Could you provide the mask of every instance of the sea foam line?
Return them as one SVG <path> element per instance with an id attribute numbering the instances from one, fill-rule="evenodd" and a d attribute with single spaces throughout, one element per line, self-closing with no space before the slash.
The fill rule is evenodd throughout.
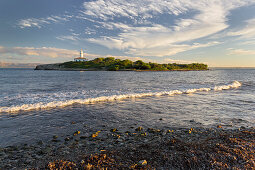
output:
<path id="1" fill-rule="evenodd" d="M 234 83 L 228 85 L 216 86 L 213 88 L 206 88 L 190 89 L 181 91 L 179 90 L 166 91 L 158 92 L 141 93 L 129 94 L 118 95 L 108 96 L 103 96 L 94 98 L 82 99 L 77 99 L 62 101 L 55 101 L 47 103 L 41 103 L 43 102 L 32 104 L 25 104 L 16 106 L 4 107 L 0 107 L 0 113 L 3 112 L 11 112 L 26 111 L 33 110 L 46 109 L 58 107 L 63 107 L 71 105 L 76 103 L 79 104 L 89 104 L 98 102 L 111 101 L 126 99 L 131 98 L 137 98 L 153 96 L 173 95 L 184 94 L 189 94 L 197 92 L 205 91 L 207 92 L 212 90 L 217 91 L 225 90 L 235 88 L 241 87 L 241 83 L 237 81 L 232 82 Z"/>

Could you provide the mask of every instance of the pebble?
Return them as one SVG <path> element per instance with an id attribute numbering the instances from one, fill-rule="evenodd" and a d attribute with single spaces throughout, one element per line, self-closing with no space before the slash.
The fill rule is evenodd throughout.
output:
<path id="1" fill-rule="evenodd" d="M 54 134 L 53 139 L 57 139 L 58 137 L 59 136 L 55 135 Z"/>
<path id="2" fill-rule="evenodd" d="M 67 137 L 66 136 L 65 141 L 70 141 L 70 139 L 71 138 Z"/>
<path id="3" fill-rule="evenodd" d="M 60 140 L 56 139 L 52 139 L 52 142 L 60 142 Z"/>
<path id="4" fill-rule="evenodd" d="M 74 132 L 73 136 L 79 135 L 81 132 L 79 131 L 75 131 L 77 132 Z"/>
<path id="5" fill-rule="evenodd" d="M 111 132 L 114 132 L 119 131 L 115 128 L 111 129 Z"/>
<path id="6" fill-rule="evenodd" d="M 147 161 L 145 160 L 140 160 L 137 165 L 142 166 L 146 166 L 147 165 Z"/>
<path id="7" fill-rule="evenodd" d="M 137 131 L 142 131 L 143 130 L 143 126 L 142 128 L 141 126 L 135 129 Z"/>

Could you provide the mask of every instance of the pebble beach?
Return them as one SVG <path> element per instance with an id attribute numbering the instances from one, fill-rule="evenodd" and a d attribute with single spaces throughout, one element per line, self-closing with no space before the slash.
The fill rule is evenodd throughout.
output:
<path id="1" fill-rule="evenodd" d="M 95 169 L 255 169 L 255 128 L 250 128 L 228 129 L 219 125 L 214 128 L 186 128 L 160 129 L 137 127 L 130 127 L 128 131 L 124 131 L 115 128 L 109 129 L 103 129 L 92 131 L 88 131 L 85 127 L 65 136 L 59 137 L 53 134 L 51 140 L 44 142 L 39 140 L 34 144 L 25 144 L 5 147 L 0 149 L 0 169 Z M 75 123 L 73 121 L 70 126 Z"/>

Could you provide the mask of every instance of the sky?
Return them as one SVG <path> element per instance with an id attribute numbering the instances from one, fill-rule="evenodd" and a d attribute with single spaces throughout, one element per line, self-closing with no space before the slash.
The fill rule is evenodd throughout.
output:
<path id="1" fill-rule="evenodd" d="M 192 63 L 194 62 L 205 63 L 212 67 L 255 67 L 255 0 L 0 0 L 0 66 L 25 63 L 58 63 L 72 60 L 79 55 L 79 50 L 83 48 L 86 58 L 91 59 L 98 57 L 113 57 L 123 59 L 129 59 L 135 61 L 140 59 L 147 62 L 170 63 Z"/>

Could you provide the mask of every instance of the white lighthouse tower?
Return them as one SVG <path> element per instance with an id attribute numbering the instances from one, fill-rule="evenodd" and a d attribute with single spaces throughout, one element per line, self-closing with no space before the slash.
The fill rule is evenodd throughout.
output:
<path id="1" fill-rule="evenodd" d="M 74 61 L 77 62 L 81 62 L 88 61 L 86 60 L 88 59 L 84 58 L 84 54 L 82 48 L 80 52 L 80 57 L 76 58 L 74 58 Z"/>
<path id="2" fill-rule="evenodd" d="M 81 48 L 80 54 L 80 58 L 84 58 L 83 55 L 83 50 Z"/>

